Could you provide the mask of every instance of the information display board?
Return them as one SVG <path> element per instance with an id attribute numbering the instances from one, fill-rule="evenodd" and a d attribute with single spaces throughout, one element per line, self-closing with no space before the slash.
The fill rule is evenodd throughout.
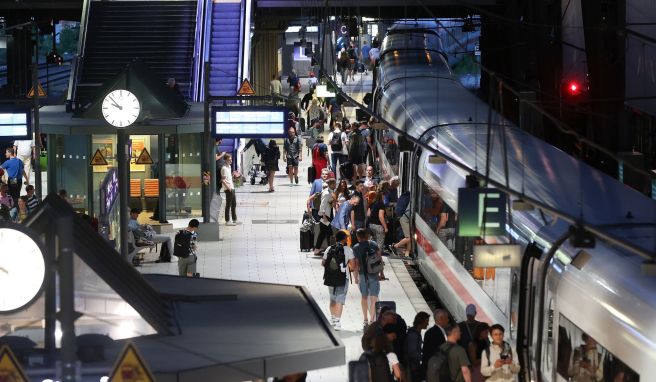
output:
<path id="1" fill-rule="evenodd" d="M 31 113 L 29 111 L 21 112 L 10 112 L 0 111 L 0 138 L 27 139 L 32 139 Z"/>
<path id="2" fill-rule="evenodd" d="M 223 137 L 254 138 L 265 138 L 284 137 L 286 134 L 286 129 L 287 109 L 282 107 L 244 107 L 235 106 L 231 107 L 212 107 L 212 131 L 213 135 Z"/>

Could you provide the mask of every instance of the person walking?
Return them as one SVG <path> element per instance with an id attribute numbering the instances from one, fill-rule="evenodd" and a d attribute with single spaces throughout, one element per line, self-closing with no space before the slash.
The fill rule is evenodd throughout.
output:
<path id="1" fill-rule="evenodd" d="M 331 314 L 330 321 L 336 331 L 341 330 L 341 318 L 348 290 L 350 270 L 354 268 L 354 257 L 352 249 L 347 246 L 347 237 L 346 233 L 342 231 L 338 231 L 335 236 L 336 243 L 328 248 L 324 253 L 322 260 L 322 265 L 324 268 L 324 285 L 328 286 L 330 299 L 329 309 Z"/>
<path id="2" fill-rule="evenodd" d="M 342 125 L 340 122 L 336 122 L 333 131 L 329 133 L 328 140 L 330 147 L 331 154 L 330 154 L 332 170 L 337 174 L 339 173 L 339 167 L 338 163 L 343 164 L 347 161 L 348 157 L 348 153 L 347 149 L 348 145 L 348 138 L 346 133 L 342 129 Z"/>
<path id="3" fill-rule="evenodd" d="M 274 74 L 272 75 L 272 79 L 270 82 L 270 91 L 273 98 L 274 96 L 274 102 L 276 102 L 276 97 L 281 95 L 282 93 L 282 86 L 279 75 L 278 74 Z"/>
<path id="4" fill-rule="evenodd" d="M 266 150 L 264 155 L 269 187 L 269 192 L 274 192 L 274 177 L 276 172 L 279 171 L 278 163 L 280 158 L 280 151 L 275 140 L 271 139 Z"/>
<path id="5" fill-rule="evenodd" d="M 365 328 L 376 319 L 376 310 L 375 306 L 380 293 L 380 277 L 378 272 L 374 273 L 368 272 L 367 265 L 367 257 L 374 253 L 380 253 L 380 247 L 374 242 L 369 239 L 369 232 L 365 229 L 360 228 L 356 232 L 356 236 L 358 243 L 353 247 L 356 260 L 356 266 L 357 272 L 355 273 L 354 280 L 358 284 L 361 295 L 361 306 L 364 319 L 362 324 Z"/>
<path id="6" fill-rule="evenodd" d="M 290 185 L 298 184 L 298 170 L 299 162 L 302 161 L 302 151 L 300 139 L 296 134 L 296 129 L 291 127 L 288 130 L 288 135 L 284 142 L 283 149 L 283 160 L 286 162 L 288 170 L 288 176 L 290 181 Z"/>
<path id="7" fill-rule="evenodd" d="M 227 153 L 224 157 L 225 166 L 221 168 L 221 178 L 226 198 L 225 216 L 226 226 L 233 226 L 238 224 L 236 212 L 236 196 L 234 183 L 233 181 L 231 163 L 232 165 L 232 155 Z"/>
<path id="8" fill-rule="evenodd" d="M 35 153 L 35 149 L 34 140 L 30 139 L 31 140 L 18 140 L 14 142 L 14 150 L 16 155 L 23 163 L 24 168 L 26 177 L 25 185 L 29 185 L 29 180 L 32 167 L 32 162 Z"/>
<path id="9" fill-rule="evenodd" d="M 14 148 L 11 147 L 6 149 L 5 154 L 7 160 L 0 165 L 0 167 L 6 171 L 9 194 L 14 200 L 14 205 L 16 205 L 22 188 L 22 177 L 27 181 L 29 181 L 23 167 L 23 163 L 15 154 Z"/>
<path id="10" fill-rule="evenodd" d="M 321 173 L 323 169 L 328 167 L 328 149 L 321 136 L 319 136 L 316 141 L 312 148 L 312 164 L 314 168 L 315 179 L 319 179 L 321 177 Z"/>

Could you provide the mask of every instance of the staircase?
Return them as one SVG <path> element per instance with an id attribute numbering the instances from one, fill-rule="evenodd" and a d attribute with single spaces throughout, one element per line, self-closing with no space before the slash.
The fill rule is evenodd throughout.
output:
<path id="1" fill-rule="evenodd" d="M 118 73 L 133 59 L 139 58 L 165 82 L 170 77 L 175 78 L 183 96 L 189 99 L 193 70 L 197 1 L 90 1 L 85 44 L 82 57 L 80 71 L 76 84 L 75 100 L 83 107 L 94 100 L 103 83 Z"/>
<path id="2" fill-rule="evenodd" d="M 242 47 L 241 32 L 241 2 L 234 3 L 213 3 L 212 14 L 212 21 L 209 54 L 210 71 L 209 74 L 209 92 L 211 96 L 232 96 L 236 95 L 240 81 L 239 67 Z"/>

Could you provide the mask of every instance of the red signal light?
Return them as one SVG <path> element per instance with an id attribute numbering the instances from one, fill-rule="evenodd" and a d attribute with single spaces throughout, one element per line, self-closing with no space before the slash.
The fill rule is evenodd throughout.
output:
<path id="1" fill-rule="evenodd" d="M 576 92 L 578 89 L 578 85 L 575 83 L 571 83 L 569 87 L 569 88 L 572 93 L 576 93 Z"/>

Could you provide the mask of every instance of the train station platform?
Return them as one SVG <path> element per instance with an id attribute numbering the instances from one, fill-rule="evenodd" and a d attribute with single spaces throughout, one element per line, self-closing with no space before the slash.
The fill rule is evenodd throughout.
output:
<path id="1" fill-rule="evenodd" d="M 239 224 L 235 226 L 225 226 L 223 220 L 220 225 L 221 241 L 199 242 L 197 270 L 204 277 L 281 284 L 304 285 L 328 318 L 329 295 L 327 287 L 322 284 L 323 269 L 319 258 L 314 258 L 311 253 L 299 252 L 299 227 L 310 187 L 304 171 L 311 161 L 305 155 L 300 167 L 299 185 L 290 185 L 283 168 L 275 177 L 275 192 L 269 194 L 267 186 L 245 184 L 237 190 L 237 212 Z M 360 306 L 360 294 L 356 285 L 350 285 L 342 320 L 342 330 L 335 333 L 343 342 L 346 348 L 346 364 L 338 367 L 309 371 L 307 381 L 348 381 L 347 361 L 357 360 L 362 352 L 360 341 L 362 334 L 362 314 Z M 410 277 L 401 259 L 388 259 L 385 273 L 388 280 L 381 282 L 380 299 L 395 301 L 398 313 L 410 324 L 418 311 L 431 311 Z M 172 263 L 147 263 L 138 268 L 143 273 L 177 274 L 177 264 L 174 256 Z M 173 225 L 175 229 L 185 227 L 188 220 L 173 220 Z"/>

